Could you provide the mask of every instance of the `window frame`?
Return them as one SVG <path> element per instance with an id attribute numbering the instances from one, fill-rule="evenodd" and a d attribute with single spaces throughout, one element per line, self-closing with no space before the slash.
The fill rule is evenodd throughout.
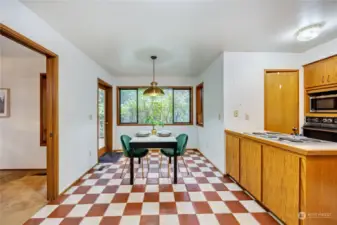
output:
<path id="1" fill-rule="evenodd" d="M 196 125 L 202 127 L 204 126 L 204 83 L 202 82 L 196 86 Z M 201 114 L 201 122 L 199 121 L 199 117 Z"/>
<path id="2" fill-rule="evenodd" d="M 117 126 L 153 126 L 150 124 L 139 124 L 138 121 L 138 89 L 143 88 L 147 88 L 151 86 L 117 86 L 116 89 L 117 106 L 116 108 Z M 137 91 L 137 122 L 135 123 L 121 123 L 121 118 L 120 95 L 120 91 L 123 90 L 133 90 Z M 182 122 L 174 122 L 171 124 L 164 124 L 164 126 L 184 126 L 193 125 L 193 94 L 194 96 L 193 87 L 191 86 L 160 86 L 160 88 L 168 88 L 172 89 L 173 94 L 172 97 L 173 104 L 172 111 L 172 115 L 174 119 L 174 91 L 177 90 L 189 90 L 190 92 L 190 107 L 189 118 L 190 116 L 189 122 L 186 123 Z"/>

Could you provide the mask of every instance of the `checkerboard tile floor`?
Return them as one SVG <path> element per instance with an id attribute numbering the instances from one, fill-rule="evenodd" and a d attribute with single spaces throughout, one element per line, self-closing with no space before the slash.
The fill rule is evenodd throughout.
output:
<path id="1" fill-rule="evenodd" d="M 257 224 L 268 225 L 277 225 L 276 220 L 229 178 L 224 176 L 204 157 L 198 151 L 187 151 L 184 158 L 190 172 L 186 171 L 183 162 L 179 160 L 178 184 L 174 184 L 168 176 L 168 159 L 163 156 L 162 170 L 159 169 L 160 152 L 151 152 L 149 156 L 149 166 L 144 159 L 144 178 L 142 178 L 141 166 L 135 161 L 136 178 L 134 185 L 129 185 L 128 163 L 121 179 L 122 172 L 126 158 L 121 158 L 117 164 L 100 164 L 87 174 L 74 186 L 56 200 L 51 202 L 40 210 L 29 220 L 23 225 L 158 225 L 232 225 L 236 224 L 251 225 Z"/>

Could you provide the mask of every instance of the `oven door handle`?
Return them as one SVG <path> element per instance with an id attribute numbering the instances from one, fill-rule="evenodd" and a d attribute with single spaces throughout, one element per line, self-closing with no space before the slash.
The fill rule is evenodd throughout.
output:
<path id="1" fill-rule="evenodd" d="M 319 99 L 330 98 L 337 97 L 337 94 L 332 94 L 334 95 L 329 95 L 315 96 L 310 96 L 310 100 L 313 99 Z"/>

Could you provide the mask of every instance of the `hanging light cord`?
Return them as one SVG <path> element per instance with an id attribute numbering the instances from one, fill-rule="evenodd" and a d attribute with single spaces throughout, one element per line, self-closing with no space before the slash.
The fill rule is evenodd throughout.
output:
<path id="1" fill-rule="evenodd" d="M 155 59 L 153 59 L 153 82 L 155 82 Z"/>

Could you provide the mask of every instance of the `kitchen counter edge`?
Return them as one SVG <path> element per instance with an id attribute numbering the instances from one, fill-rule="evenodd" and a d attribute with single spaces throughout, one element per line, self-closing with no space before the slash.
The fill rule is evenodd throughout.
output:
<path id="1" fill-rule="evenodd" d="M 256 137 L 251 135 L 245 134 L 242 132 L 235 131 L 227 129 L 225 129 L 225 133 L 244 138 L 252 140 L 260 143 L 279 148 L 302 155 L 307 156 L 337 156 L 337 147 L 335 150 L 317 149 L 306 149 L 293 146 L 286 144 L 288 143 L 283 143 L 269 140 L 267 139 Z"/>

